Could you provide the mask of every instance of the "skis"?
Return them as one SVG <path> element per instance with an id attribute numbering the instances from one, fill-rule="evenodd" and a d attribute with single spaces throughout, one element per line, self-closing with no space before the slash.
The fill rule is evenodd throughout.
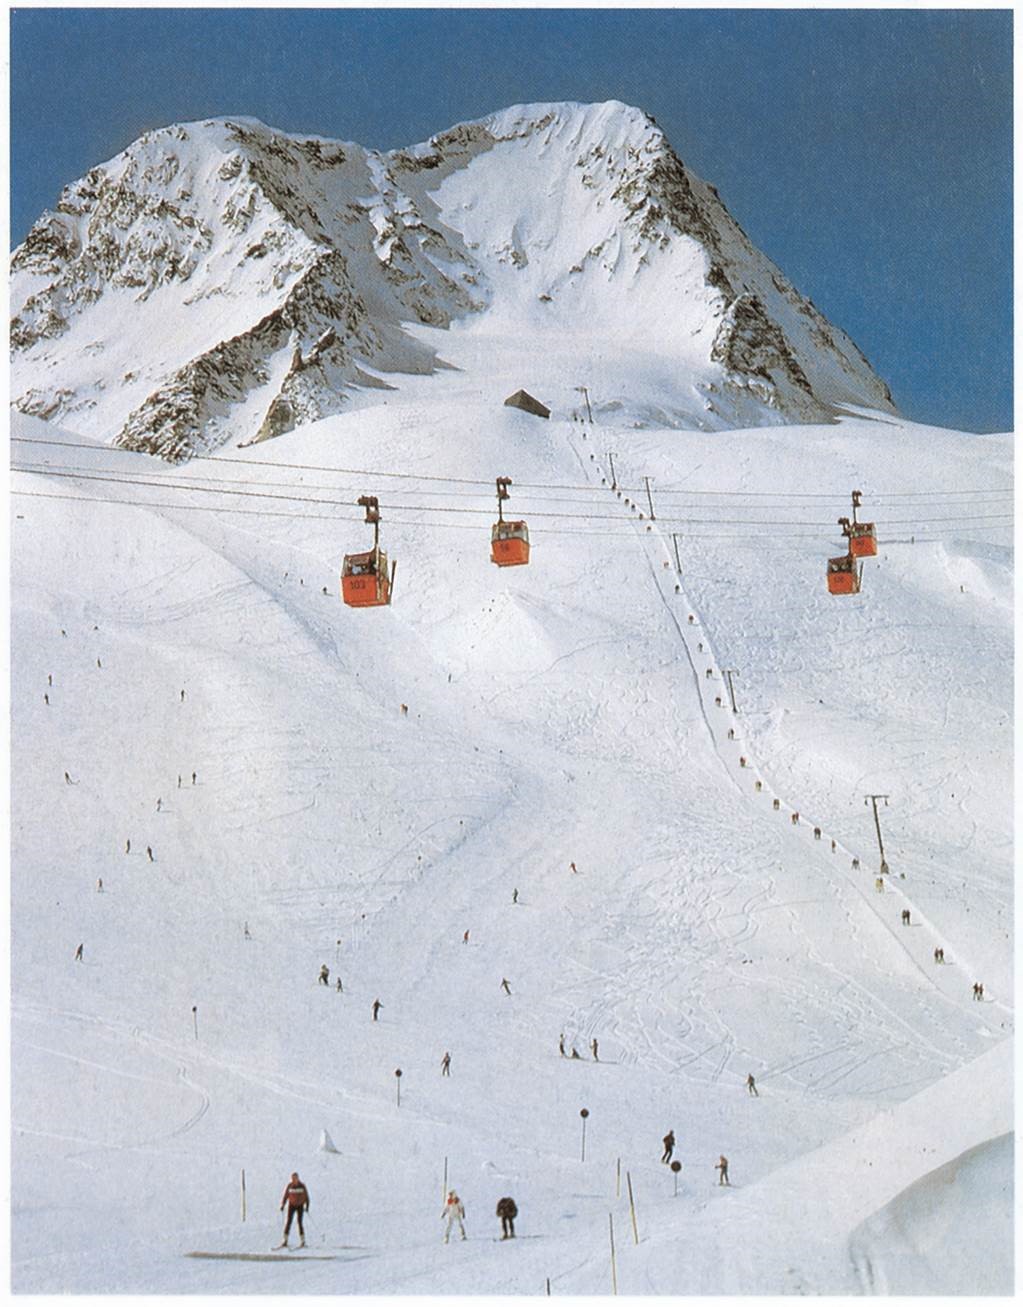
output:
<path id="1" fill-rule="evenodd" d="M 266 1253 L 233 1252 L 219 1251 L 191 1251 L 184 1254 L 186 1257 L 199 1259 L 248 1261 L 259 1262 L 277 1262 L 292 1261 L 301 1262 L 313 1260 L 338 1260 L 334 1254 L 317 1254 L 305 1249 L 283 1250 L 272 1249 Z"/>

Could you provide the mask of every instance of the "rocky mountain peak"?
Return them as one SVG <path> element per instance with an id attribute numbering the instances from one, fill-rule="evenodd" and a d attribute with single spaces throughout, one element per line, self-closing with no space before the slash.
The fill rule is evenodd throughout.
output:
<path id="1" fill-rule="evenodd" d="M 890 395 L 850 340 L 826 321 L 750 243 L 712 188 L 684 168 L 654 121 L 640 110 L 614 102 L 519 105 L 438 133 L 419 145 L 384 153 L 346 142 L 281 133 L 252 118 L 223 118 L 159 128 L 65 188 L 53 210 L 43 214 L 12 258 L 13 401 L 23 410 L 175 461 L 220 445 L 265 439 L 338 411 L 354 399 L 440 365 L 436 346 L 410 327 L 448 328 L 454 320 L 518 323 L 518 330 L 556 336 L 561 349 L 602 332 L 615 340 L 626 322 L 633 345 L 676 359 L 677 393 L 666 413 L 674 426 L 721 426 L 823 418 L 843 403 L 890 408 Z"/>

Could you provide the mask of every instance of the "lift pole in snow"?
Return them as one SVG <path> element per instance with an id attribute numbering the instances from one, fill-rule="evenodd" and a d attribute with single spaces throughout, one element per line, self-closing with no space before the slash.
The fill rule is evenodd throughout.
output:
<path id="1" fill-rule="evenodd" d="M 727 669 L 722 669 L 727 680 L 733 713 L 737 713 L 737 708 L 732 680 L 732 675 L 738 675 L 738 669 Z"/>
<path id="2" fill-rule="evenodd" d="M 650 486 L 650 477 L 644 476 L 649 507 L 649 511 L 651 520 L 655 520 L 655 515 Z"/>
<path id="3" fill-rule="evenodd" d="M 588 388 L 585 386 L 578 386 L 574 388 L 583 394 L 586 406 L 589 421 L 591 425 L 593 425 L 593 421 L 588 392 Z"/>
<path id="4" fill-rule="evenodd" d="M 885 858 L 878 812 L 878 800 L 883 800 L 886 807 L 889 796 L 885 794 L 871 794 L 865 796 L 865 803 L 872 803 L 873 813 L 880 853 L 880 871 L 882 875 L 888 873 L 889 868 Z"/>
<path id="5" fill-rule="evenodd" d="M 677 570 L 678 574 L 681 575 L 681 565 L 679 553 L 679 547 L 678 543 L 679 537 L 676 533 L 672 533 L 672 539 L 674 546 Z"/>
<path id="6" fill-rule="evenodd" d="M 617 483 L 614 465 L 614 453 L 609 451 L 608 455 L 610 466 L 612 482 L 611 487 L 612 490 L 617 490 Z"/>

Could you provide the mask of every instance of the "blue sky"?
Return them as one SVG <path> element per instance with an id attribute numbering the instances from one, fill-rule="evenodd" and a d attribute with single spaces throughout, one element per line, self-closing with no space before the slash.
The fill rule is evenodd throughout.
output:
<path id="1" fill-rule="evenodd" d="M 1008 430 L 1012 424 L 1012 10 L 448 9 L 13 9 L 11 13 L 11 237 L 15 245 L 62 187 L 154 126 L 212 116 L 247 113 L 284 130 L 322 134 L 381 148 L 409 145 L 453 124 L 516 102 L 621 99 L 654 115 L 685 164 L 714 185 L 747 234 L 831 320 L 848 332 L 891 386 L 900 409 L 911 418 L 970 431 Z"/>

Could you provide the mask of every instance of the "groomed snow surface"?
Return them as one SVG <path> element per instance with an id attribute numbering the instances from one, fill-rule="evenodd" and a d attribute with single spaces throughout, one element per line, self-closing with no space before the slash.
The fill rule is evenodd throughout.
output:
<path id="1" fill-rule="evenodd" d="M 612 1225 L 619 1294 L 1004 1293 L 1012 1292 L 1011 557 L 1010 438 L 964 436 L 861 413 L 832 426 L 703 433 L 632 429 L 599 410 L 600 373 L 559 376 L 555 352 L 525 356 L 455 331 L 430 337 L 459 370 L 407 381 L 385 398 L 252 449 L 174 469 L 18 418 L 13 449 L 18 492 L 13 503 L 13 1289 L 32 1293 L 545 1294 L 610 1294 Z M 356 612 L 338 600 L 340 558 L 372 543 L 355 498 L 380 497 L 383 545 L 398 562 L 393 606 Z M 881 540 L 858 597 L 829 597 L 824 573 L 855 486 Z M 305 1261 L 194 1258 L 188 1253 L 267 1255 L 280 1236 L 279 1198 L 292 1170 L 311 1190 Z M 498 570 L 488 560 L 495 475 L 513 479 L 506 515 L 530 523 L 530 566 Z M 468 1242 L 441 1242 L 444 1169 L 467 1206 Z M 549 423 L 501 406 L 520 385 L 555 407 Z M 494 1206 L 506 1194 L 518 1202 L 517 1240 L 502 1243 Z M 878 849 L 868 794 L 877 794 L 890 873 L 877 891 Z M 583 382 L 599 407 L 595 424 L 573 420 Z M 677 1135 L 678 1182 L 659 1158 L 668 1129 Z M 212 483 L 287 500 L 204 493 Z M 718 1155 L 729 1157 L 731 1187 L 717 1185 Z M 651 477 L 657 518 L 649 522 L 643 477 Z M 623 496 L 609 489 L 611 453 Z"/>

